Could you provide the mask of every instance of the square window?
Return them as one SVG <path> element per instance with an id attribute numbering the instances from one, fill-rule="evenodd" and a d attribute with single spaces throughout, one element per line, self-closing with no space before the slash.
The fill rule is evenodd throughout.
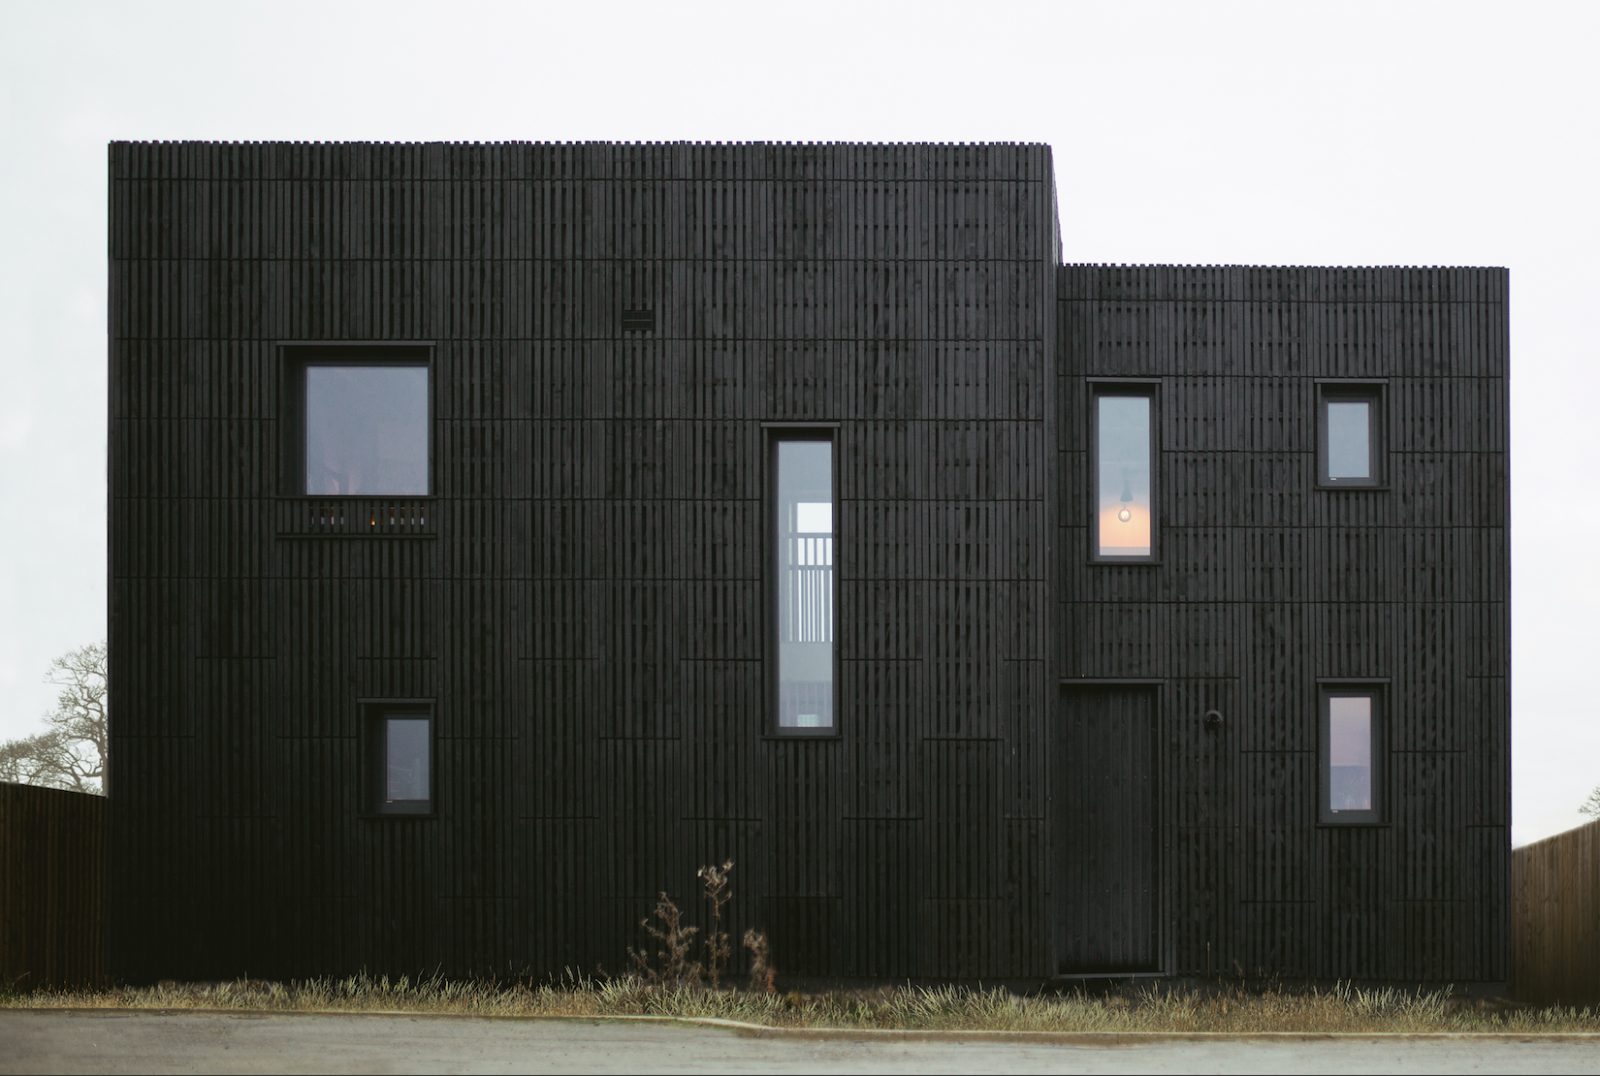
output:
<path id="1" fill-rule="evenodd" d="M 1375 384 L 1325 383 L 1319 386 L 1318 485 L 1331 488 L 1381 486 L 1384 481 L 1382 386 Z"/>
<path id="2" fill-rule="evenodd" d="M 835 731 L 835 533 L 834 448 L 831 433 L 819 434 L 814 431 L 780 431 L 774 436 L 772 461 L 774 570 L 776 732 L 783 735 L 832 735 Z"/>
<path id="3" fill-rule="evenodd" d="M 289 361 L 286 391 L 291 432 L 287 440 L 289 493 L 314 496 L 428 496 L 430 489 L 430 375 L 426 349 L 411 348 L 294 349 Z"/>
<path id="4" fill-rule="evenodd" d="M 1320 710 L 1321 778 L 1319 782 L 1319 820 L 1326 823 L 1372 823 L 1381 821 L 1383 761 L 1379 691 L 1373 687 L 1333 688 L 1323 689 Z"/>
<path id="5" fill-rule="evenodd" d="M 1093 504 L 1091 510 L 1091 560 L 1104 562 L 1153 562 L 1156 558 L 1157 516 L 1155 452 L 1157 423 L 1155 385 L 1111 383 L 1093 386 L 1091 393 L 1091 471 Z"/>
<path id="6" fill-rule="evenodd" d="M 425 815 L 433 813 L 431 707 L 427 703 L 365 703 L 368 810 L 378 815 Z"/>

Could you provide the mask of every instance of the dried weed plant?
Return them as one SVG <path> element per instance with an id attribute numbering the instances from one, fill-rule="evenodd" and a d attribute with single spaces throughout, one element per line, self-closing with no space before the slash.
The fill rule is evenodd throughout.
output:
<path id="1" fill-rule="evenodd" d="M 652 961 L 649 952 L 642 954 L 630 947 L 626 950 L 636 975 L 651 985 L 660 986 L 691 987 L 699 984 L 703 974 L 702 965 L 688 958 L 693 936 L 698 932 L 698 927 L 683 925 L 681 912 L 664 891 L 659 894 L 654 914 L 660 925 L 653 924 L 649 918 L 641 919 L 640 924 L 648 935 L 656 939 L 660 946 L 653 955 L 657 963 Z"/>
<path id="2" fill-rule="evenodd" d="M 705 965 L 690 959 L 691 941 L 700 928 L 682 923 L 682 913 L 666 892 L 660 892 L 654 911 L 657 924 L 645 918 L 639 924 L 659 944 L 654 953 L 640 953 L 631 947 L 627 949 L 633 975 L 648 985 L 693 988 L 701 986 L 704 979 L 709 978 L 711 990 L 719 990 L 732 952 L 730 936 L 725 929 L 725 907 L 730 901 L 729 877 L 734 865 L 731 859 L 719 866 L 703 866 L 696 872 L 712 910 L 712 927 L 702 939 L 706 958 Z"/>
<path id="3" fill-rule="evenodd" d="M 743 947 L 749 950 L 752 955 L 750 975 L 750 991 L 769 994 L 775 991 L 776 968 L 771 961 L 769 943 L 765 932 L 751 928 L 746 930 L 742 940 Z"/>
<path id="4" fill-rule="evenodd" d="M 700 868 L 696 875 L 702 880 L 706 898 L 711 902 L 713 911 L 713 927 L 704 940 L 707 953 L 707 970 L 712 990 L 720 989 L 722 975 L 731 954 L 730 939 L 723 927 L 723 908 L 732 897 L 728 891 L 729 875 L 733 867 L 733 861 L 727 859 L 721 867 L 707 866 Z"/>

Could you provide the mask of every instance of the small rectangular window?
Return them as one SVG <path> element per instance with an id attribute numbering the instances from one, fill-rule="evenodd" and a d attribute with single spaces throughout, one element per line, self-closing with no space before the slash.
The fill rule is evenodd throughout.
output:
<path id="1" fill-rule="evenodd" d="M 1381 386 L 1338 383 L 1326 383 L 1320 386 L 1319 429 L 1319 484 L 1327 487 L 1376 486 L 1383 483 Z"/>
<path id="2" fill-rule="evenodd" d="M 285 387 L 289 433 L 285 441 L 290 493 L 314 496 L 427 496 L 430 491 L 430 373 L 426 349 L 414 347 L 291 348 Z"/>
<path id="3" fill-rule="evenodd" d="M 785 433 L 775 440 L 775 482 L 776 658 L 777 728 L 780 733 L 803 735 L 829 734 L 834 731 L 835 526 L 832 437 L 801 436 Z"/>
<path id="4" fill-rule="evenodd" d="M 431 814 L 433 800 L 432 727 L 431 706 L 413 703 L 370 703 L 366 705 L 369 809 L 375 814 L 398 815 Z"/>
<path id="5" fill-rule="evenodd" d="M 1373 688 L 1324 689 L 1321 708 L 1321 769 L 1319 817 L 1322 822 L 1369 823 L 1380 821 L 1382 753 L 1381 749 L 1379 693 Z"/>
<path id="6" fill-rule="evenodd" d="M 1092 514 L 1092 559 L 1102 561 L 1146 561 L 1155 560 L 1157 525 L 1154 456 L 1156 422 L 1154 385 L 1098 385 L 1092 393 L 1092 472 L 1094 504 Z"/>

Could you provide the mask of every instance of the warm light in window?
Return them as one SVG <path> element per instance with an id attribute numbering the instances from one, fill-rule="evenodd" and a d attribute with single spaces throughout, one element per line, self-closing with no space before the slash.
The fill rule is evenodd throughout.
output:
<path id="1" fill-rule="evenodd" d="M 1149 557 L 1152 550 L 1153 508 L 1151 501 L 1151 397 L 1146 395 L 1124 396 L 1105 394 L 1098 396 L 1096 456 L 1098 515 L 1097 553 L 1104 557 Z"/>
<path id="2" fill-rule="evenodd" d="M 1099 521 L 1100 525 L 1099 534 L 1102 552 L 1126 555 L 1126 551 L 1135 551 L 1139 555 L 1148 555 L 1151 542 L 1151 516 L 1148 510 L 1137 503 L 1118 507 L 1107 506 L 1101 510 Z"/>

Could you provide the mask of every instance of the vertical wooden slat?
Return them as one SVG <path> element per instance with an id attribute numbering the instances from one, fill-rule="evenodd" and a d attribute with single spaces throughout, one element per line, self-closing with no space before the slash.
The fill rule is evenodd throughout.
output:
<path id="1" fill-rule="evenodd" d="M 1591 1005 L 1600 1000 L 1600 824 L 1599 820 L 1512 851 L 1510 858 L 1511 910 L 1511 994 L 1519 1000 L 1540 1004 Z"/>
<path id="2" fill-rule="evenodd" d="M 107 800 L 101 796 L 19 784 L 0 783 L 0 981 L 21 990 L 94 988 L 106 980 L 105 948 Z"/>
<path id="3" fill-rule="evenodd" d="M 1500 869 L 1508 830 L 1504 274 L 1433 271 L 1058 267 L 1050 153 L 1039 146 L 277 146 L 112 147 L 112 662 L 119 691 L 114 772 L 130 781 L 116 827 L 118 969 L 129 976 L 200 972 L 362 969 L 614 966 L 657 890 L 693 906 L 693 869 L 737 846 L 752 862 L 734 877 L 744 921 L 770 930 L 791 973 L 1046 975 L 1053 963 L 1048 879 L 1071 836 L 1047 808 L 1064 780 L 1050 758 L 1062 677 L 1161 678 L 1152 755 L 1127 749 L 1105 765 L 1159 772 L 1160 901 L 1125 910 L 1167 971 L 1224 970 L 1504 979 Z M 434 340 L 436 489 L 416 534 L 357 538 L 278 498 L 279 345 L 286 340 Z M 764 739 L 763 421 L 839 423 L 841 738 L 801 743 Z M 1085 376 L 1161 376 L 1166 562 L 1149 568 L 1084 563 Z M 1327 831 L 1308 821 L 1317 677 L 1388 677 L 1396 813 L 1389 831 Z M 441 816 L 392 824 L 359 817 L 359 697 L 435 698 Z M 1388 378 L 1392 488 L 1338 497 L 1311 488 L 1316 377 Z M 622 333 L 616 315 L 635 302 L 656 310 L 654 333 Z M 1446 940 L 1465 915 L 1475 924 L 1466 957 Z M 1226 714 L 1218 735 L 1195 727 L 1207 708 Z M 241 911 L 273 929 L 236 931 Z"/>
<path id="4" fill-rule="evenodd" d="M 1178 973 L 1213 971 L 1504 983 L 1504 950 L 1493 925 L 1503 916 L 1506 885 L 1493 864 L 1509 840 L 1501 804 L 1509 757 L 1501 724 L 1508 656 L 1503 633 L 1481 646 L 1477 620 L 1504 621 L 1504 427 L 1475 425 L 1476 392 L 1498 415 L 1504 395 L 1504 355 L 1484 367 L 1466 341 L 1474 333 L 1503 334 L 1505 307 L 1467 300 L 1473 270 L 1194 269 L 1069 266 L 1061 271 L 1059 421 L 1061 589 L 1059 658 L 1065 677 L 1163 677 L 1177 700 L 1163 740 L 1203 759 L 1215 749 L 1216 769 L 1173 767 L 1162 826 L 1175 827 L 1170 917 Z M 1163 390 L 1166 562 L 1150 569 L 1087 565 L 1079 514 L 1084 447 L 1084 380 L 1104 376 L 1160 376 Z M 1390 708 L 1392 824 L 1370 832 L 1319 829 L 1309 813 L 1316 766 L 1316 679 L 1354 676 L 1382 679 Z M 1385 378 L 1389 411 L 1391 489 L 1357 496 L 1312 488 L 1318 377 Z M 1226 715 L 1220 735 L 1203 737 L 1195 725 L 1212 705 Z M 1209 801 L 1222 813 L 1214 833 L 1196 807 Z M 1217 280 L 1214 313 L 1194 303 Z M 1207 679 L 1223 689 L 1224 703 L 1207 702 Z"/>

